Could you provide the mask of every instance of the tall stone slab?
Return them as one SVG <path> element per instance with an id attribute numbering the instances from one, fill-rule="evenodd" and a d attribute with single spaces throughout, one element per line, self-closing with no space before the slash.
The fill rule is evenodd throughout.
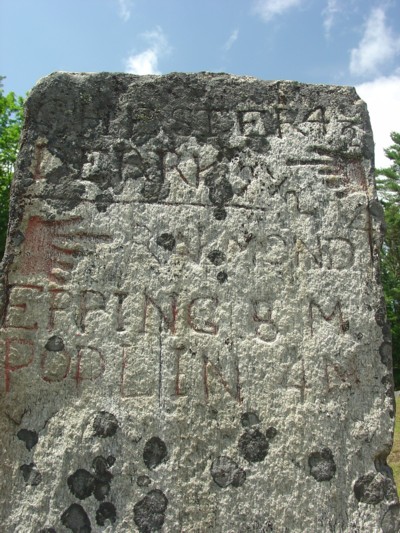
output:
<path id="1" fill-rule="evenodd" d="M 274 82 L 217 74 L 149 76 L 56 73 L 40 81 L 30 94 L 12 195 L 11 224 L 3 270 L 0 389 L 1 393 L 1 530 L 5 532 L 276 532 L 396 532 L 399 509 L 394 482 L 385 461 L 392 444 L 393 400 L 390 339 L 379 280 L 379 251 L 383 221 L 373 182 L 373 141 L 366 107 L 352 88 Z"/>

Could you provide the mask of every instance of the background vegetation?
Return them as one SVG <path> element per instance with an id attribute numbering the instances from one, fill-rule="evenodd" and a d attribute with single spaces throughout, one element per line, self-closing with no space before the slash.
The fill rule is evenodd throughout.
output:
<path id="1" fill-rule="evenodd" d="M 6 239 L 8 221 L 9 209 L 10 186 L 13 173 L 14 164 L 16 160 L 23 117 L 23 107 L 24 99 L 11 92 L 5 96 L 1 82 L 5 78 L 0 76 L 0 258 L 3 257 Z"/>
<path id="2" fill-rule="evenodd" d="M 384 153 L 392 163 L 388 168 L 376 170 L 376 179 L 379 197 L 384 208 L 386 225 L 386 232 L 381 254 L 381 264 L 382 280 L 387 309 L 387 315 L 391 325 L 394 370 L 395 388 L 400 390 L 400 133 L 392 132 L 391 137 L 393 144 Z"/>
<path id="3" fill-rule="evenodd" d="M 394 440 L 393 447 L 391 453 L 388 457 L 387 461 L 393 471 L 394 478 L 397 486 L 397 492 L 400 499 L 400 397 L 396 397 L 396 415 L 394 435 Z"/>

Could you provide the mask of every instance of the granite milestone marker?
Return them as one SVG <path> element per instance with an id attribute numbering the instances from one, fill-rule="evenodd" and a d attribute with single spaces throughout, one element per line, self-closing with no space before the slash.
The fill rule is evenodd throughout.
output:
<path id="1" fill-rule="evenodd" d="M 10 233 L 3 265 L 1 399 L 1 530 L 5 532 L 268 532 L 396 532 L 399 509 L 396 491 L 386 459 L 392 444 L 393 400 L 390 340 L 378 278 L 382 215 L 373 184 L 373 142 L 366 107 L 352 88 L 265 81 L 219 74 L 148 76 L 56 73 L 40 81 L 30 94 L 13 191 Z"/>

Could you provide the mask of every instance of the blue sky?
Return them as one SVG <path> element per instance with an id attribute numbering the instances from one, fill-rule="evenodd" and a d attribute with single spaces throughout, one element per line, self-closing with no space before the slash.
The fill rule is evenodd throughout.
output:
<path id="1" fill-rule="evenodd" d="M 400 131 L 400 0 L 0 0 L 0 74 L 6 76 L 3 89 L 21 94 L 29 90 L 39 78 L 56 70 L 73 71 L 124 71 L 138 74 L 175 72 L 216 71 L 253 76 L 264 79 L 285 79 L 303 82 L 354 85 L 369 107 L 375 137 L 377 166 L 387 165 L 382 149 L 390 144 L 389 132 L 395 130 Z"/>

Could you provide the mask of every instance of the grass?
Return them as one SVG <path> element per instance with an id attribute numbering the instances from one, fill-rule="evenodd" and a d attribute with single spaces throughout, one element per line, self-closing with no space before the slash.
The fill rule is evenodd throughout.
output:
<path id="1" fill-rule="evenodd" d="M 392 469 L 396 483 L 399 497 L 400 497 L 400 397 L 396 397 L 396 416 L 395 423 L 394 442 L 392 450 L 388 458 L 388 463 Z"/>

